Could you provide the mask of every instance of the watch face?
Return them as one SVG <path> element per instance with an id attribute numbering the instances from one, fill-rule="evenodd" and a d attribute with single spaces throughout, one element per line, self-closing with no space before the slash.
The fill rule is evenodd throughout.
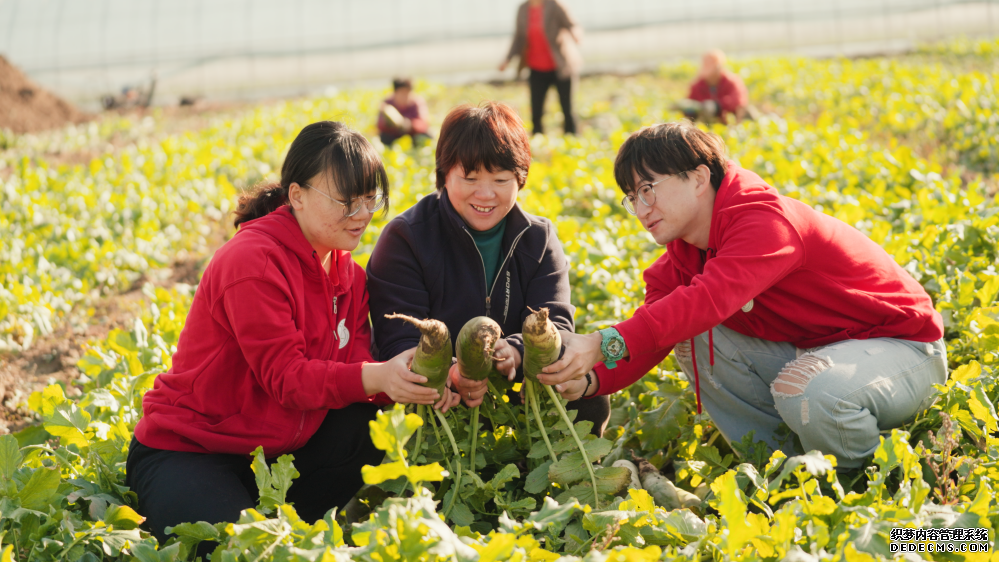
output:
<path id="1" fill-rule="evenodd" d="M 624 347 L 624 340 L 620 337 L 612 337 L 608 342 L 606 347 L 611 357 L 618 357 L 622 355 Z"/>

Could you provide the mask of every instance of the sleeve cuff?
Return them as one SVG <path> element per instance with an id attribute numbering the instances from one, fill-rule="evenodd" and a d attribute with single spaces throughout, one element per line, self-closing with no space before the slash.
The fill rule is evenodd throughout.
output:
<path id="1" fill-rule="evenodd" d="M 369 402 L 369 396 L 365 393 L 362 378 L 362 368 L 364 363 L 339 364 L 334 376 L 338 379 L 334 383 L 338 388 L 340 397 L 344 406 L 356 403 L 365 402 Z"/>

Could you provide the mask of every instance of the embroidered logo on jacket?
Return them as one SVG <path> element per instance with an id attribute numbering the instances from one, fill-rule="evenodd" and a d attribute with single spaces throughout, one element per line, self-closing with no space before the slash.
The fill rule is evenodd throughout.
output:
<path id="1" fill-rule="evenodd" d="M 345 324 L 345 318 L 339 322 L 337 330 L 337 334 L 340 341 L 339 348 L 342 349 L 347 345 L 350 338 L 350 334 Z"/>

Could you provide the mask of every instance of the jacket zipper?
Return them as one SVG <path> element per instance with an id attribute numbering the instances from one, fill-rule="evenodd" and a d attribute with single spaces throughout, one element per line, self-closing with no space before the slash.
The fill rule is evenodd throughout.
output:
<path id="1" fill-rule="evenodd" d="M 338 335 L 336 327 L 337 297 L 336 295 L 332 295 L 332 309 L 333 313 L 330 319 L 330 328 L 333 335 L 334 342 L 338 342 Z M 329 286 L 328 280 L 324 280 L 323 284 L 324 292 L 327 296 L 330 296 L 331 290 Z M 313 249 L 313 255 L 318 262 L 318 253 Z M 320 270 L 322 276 L 324 269 L 320 262 Z M 304 417 L 303 422 L 304 424 Z"/>
<path id="2" fill-rule="evenodd" d="M 486 310 L 486 316 L 489 317 L 491 310 L 491 295 L 500 276 L 507 262 L 515 249 L 516 246 L 526 231 L 531 227 L 529 223 L 514 239 L 508 252 L 497 271 L 497 275 L 489 289 L 485 300 Z M 486 269 L 483 256 L 475 243 L 474 237 L 468 231 L 467 227 L 462 227 L 471 240 L 479 256 L 483 268 L 484 280 L 486 275 Z"/>
<path id="3" fill-rule="evenodd" d="M 305 423 L 308 412 L 303 411 L 301 416 L 299 425 L 292 441 L 295 450 L 299 448 L 298 441 L 300 439 Z M 333 305 L 333 313 L 331 330 L 333 333 L 334 341 L 337 341 L 337 331 L 335 327 L 336 319 L 336 310 L 337 296 L 333 295 L 332 297 Z M 328 286 L 328 282 L 324 281 L 323 285 L 324 289 L 324 293 L 328 295 L 330 290 Z M 313 250 L 312 255 L 318 261 L 317 251 Z M 321 276 L 323 271 L 322 265 L 320 264 Z"/>

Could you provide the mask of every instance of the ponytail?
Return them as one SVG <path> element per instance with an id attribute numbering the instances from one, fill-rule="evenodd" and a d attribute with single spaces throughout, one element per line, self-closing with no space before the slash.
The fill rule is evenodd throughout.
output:
<path id="1" fill-rule="evenodd" d="M 249 192 L 242 193 L 239 197 L 235 211 L 234 227 L 238 228 L 243 223 L 265 216 L 288 202 L 288 188 L 278 183 L 272 183 L 259 186 L 254 188 Z"/>

